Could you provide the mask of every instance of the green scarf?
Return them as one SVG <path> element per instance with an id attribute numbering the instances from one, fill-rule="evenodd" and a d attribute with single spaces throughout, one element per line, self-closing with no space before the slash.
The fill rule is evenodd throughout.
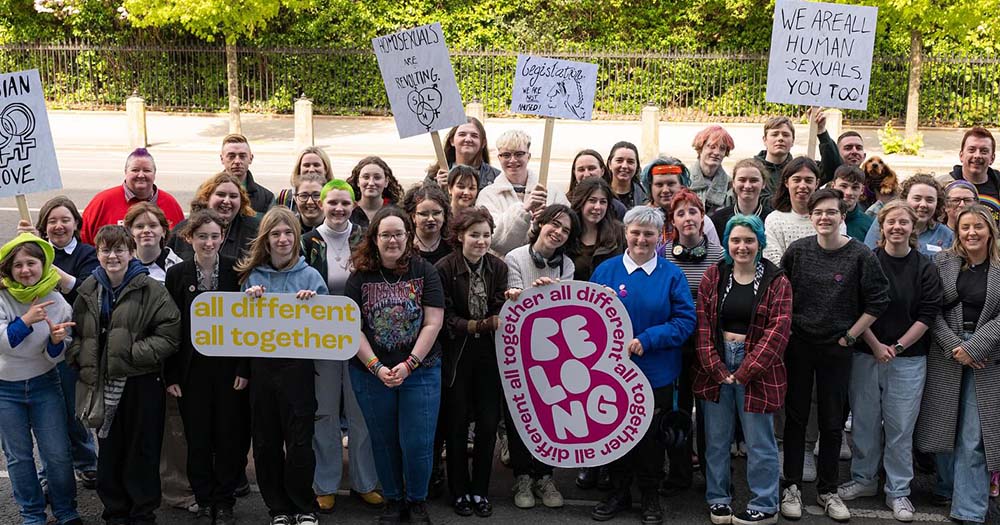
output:
<path id="1" fill-rule="evenodd" d="M 2 278 L 2 285 L 19 303 L 28 304 L 36 299 L 47 295 L 58 286 L 61 277 L 53 267 L 54 255 L 54 248 L 50 243 L 30 233 L 22 233 L 1 247 L 0 248 L 0 261 L 4 261 L 15 247 L 28 242 L 33 242 L 39 245 L 45 255 L 43 263 L 42 275 L 38 282 L 30 286 L 24 286 L 15 280 L 6 277 Z"/>

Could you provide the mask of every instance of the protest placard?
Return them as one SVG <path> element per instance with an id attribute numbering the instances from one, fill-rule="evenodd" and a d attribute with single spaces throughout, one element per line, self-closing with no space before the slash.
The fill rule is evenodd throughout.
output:
<path id="1" fill-rule="evenodd" d="M 294 294 L 265 294 L 258 299 L 239 292 L 206 292 L 197 296 L 191 305 L 191 336 L 194 349 L 206 356 L 291 358 L 333 360 L 346 360 L 356 355 L 361 342 L 361 324 L 359 310 L 355 302 L 345 296 L 318 295 L 309 300 L 297 300 Z"/>
<path id="2" fill-rule="evenodd" d="M 62 187 L 61 179 L 48 120 L 44 96 L 38 70 L 27 70 L 0 75 L 0 197 L 19 195 L 18 204 L 22 209 L 22 218 L 26 218 L 27 208 L 23 195 Z"/>
<path id="3" fill-rule="evenodd" d="M 511 113 L 531 114 L 546 117 L 540 162 L 539 177 L 539 184 L 545 186 L 550 158 L 554 118 L 562 118 L 588 121 L 592 119 L 598 66 L 594 64 L 529 55 L 519 54 L 514 77 L 511 107 Z"/>
<path id="4" fill-rule="evenodd" d="M 372 42 L 400 138 L 405 138 L 452 127 L 466 122 L 462 99 L 455 78 L 440 22 L 374 38 Z"/>
<path id="5" fill-rule="evenodd" d="M 867 109 L 870 87 L 871 68 L 878 10 L 874 7 L 789 0 L 777 0 L 774 13 L 766 94 L 766 102 L 863 110 Z"/>
<path id="6" fill-rule="evenodd" d="M 622 456 L 635 446 L 649 428 L 653 414 L 653 394 L 649 381 L 629 358 L 626 346 L 633 336 L 631 322 L 619 298 L 600 285 L 579 281 L 565 281 L 553 285 L 524 289 L 517 301 L 507 301 L 499 315 L 502 324 L 496 334 L 497 358 L 506 401 L 518 433 L 534 457 L 546 464 L 562 467 L 583 467 L 604 465 Z"/>

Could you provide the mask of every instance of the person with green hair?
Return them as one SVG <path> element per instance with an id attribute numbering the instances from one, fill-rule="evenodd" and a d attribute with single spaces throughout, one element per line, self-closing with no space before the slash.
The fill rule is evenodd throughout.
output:
<path id="1" fill-rule="evenodd" d="M 60 277 L 53 266 L 54 250 L 51 244 L 30 233 L 22 233 L 0 248 L 0 413 L 4 414 L 0 435 L 13 492 L 23 521 L 27 524 L 46 524 L 46 499 L 41 486 L 33 457 L 34 435 L 42 462 L 46 467 L 48 498 L 57 522 L 62 525 L 83 525 L 75 506 L 76 489 L 67 424 L 65 403 L 57 364 L 64 361 L 64 351 L 70 340 L 72 310 L 58 289 Z"/>

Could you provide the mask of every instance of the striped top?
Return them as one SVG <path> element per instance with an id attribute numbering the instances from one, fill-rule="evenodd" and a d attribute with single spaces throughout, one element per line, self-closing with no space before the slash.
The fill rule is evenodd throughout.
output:
<path id="1" fill-rule="evenodd" d="M 680 260 L 673 255 L 673 246 L 672 242 L 667 242 L 664 247 L 665 249 L 666 259 L 680 268 L 688 282 L 692 297 L 696 302 L 699 287 L 703 276 L 707 269 L 721 260 L 723 253 L 721 246 L 709 239 L 707 246 L 707 255 L 702 260 L 698 261 L 693 260 L 685 261 Z"/>

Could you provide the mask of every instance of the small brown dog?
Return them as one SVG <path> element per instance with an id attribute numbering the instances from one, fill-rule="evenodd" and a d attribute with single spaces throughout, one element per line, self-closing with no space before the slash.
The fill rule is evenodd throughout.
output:
<path id="1" fill-rule="evenodd" d="M 862 164 L 861 168 L 865 175 L 865 191 L 860 201 L 867 205 L 873 204 L 877 200 L 888 200 L 897 196 L 900 190 L 898 177 L 894 171 L 878 156 L 871 156 Z"/>

